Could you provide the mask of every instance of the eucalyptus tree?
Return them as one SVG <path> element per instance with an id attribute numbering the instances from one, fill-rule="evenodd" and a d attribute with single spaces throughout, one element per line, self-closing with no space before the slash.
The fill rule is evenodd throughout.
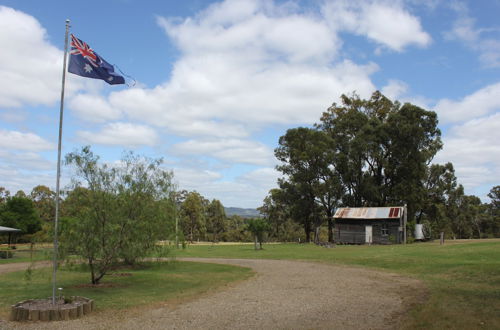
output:
<path id="1" fill-rule="evenodd" d="M 436 113 L 422 109 L 409 103 L 401 105 L 398 101 L 393 102 L 377 91 L 367 101 L 354 94 L 350 96 L 342 95 L 340 104 L 335 103 L 323 114 L 317 127 L 327 133 L 334 140 L 335 168 L 346 191 L 343 200 L 344 204 L 350 206 L 383 206 L 393 204 L 408 203 L 411 218 L 420 206 L 425 195 L 423 183 L 427 167 L 436 153 L 442 146 Z"/>
<path id="2" fill-rule="evenodd" d="M 226 216 L 224 208 L 222 204 L 219 200 L 213 199 L 207 207 L 206 214 L 206 222 L 207 232 L 211 234 L 213 242 L 219 241 L 221 235 L 226 229 Z"/>
<path id="3" fill-rule="evenodd" d="M 329 232 L 329 240 L 333 242 L 333 213 L 341 198 L 343 189 L 336 173 L 336 162 L 333 145 L 335 141 L 324 132 L 316 129 L 300 127 L 288 130 L 279 140 L 279 146 L 274 152 L 281 164 L 276 167 L 284 175 L 279 181 L 280 186 L 292 204 L 292 217 L 296 217 L 303 224 L 307 239 L 310 240 L 310 230 L 314 229 L 315 241 L 319 241 L 319 229 L 325 218 L 328 222 Z"/>
<path id="4" fill-rule="evenodd" d="M 184 236 L 188 238 L 190 242 L 199 239 L 204 239 L 206 232 L 206 224 L 205 201 L 203 197 L 198 192 L 195 191 L 187 193 L 186 197 L 180 207 L 181 219 L 181 226 L 184 232 Z"/>

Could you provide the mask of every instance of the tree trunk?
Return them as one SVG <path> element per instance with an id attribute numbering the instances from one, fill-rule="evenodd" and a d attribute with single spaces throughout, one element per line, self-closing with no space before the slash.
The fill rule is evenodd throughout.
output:
<path id="1" fill-rule="evenodd" d="M 330 216 L 328 216 L 328 241 L 329 243 L 333 243 L 334 242 L 333 225 L 333 218 L 330 214 Z"/>
<path id="2" fill-rule="evenodd" d="M 314 243 L 318 245 L 320 241 L 319 235 L 320 233 L 320 226 L 316 226 L 314 234 Z"/>
<path id="3" fill-rule="evenodd" d="M 258 250 L 258 240 L 257 235 L 255 235 L 254 240 L 254 244 L 255 250 Z"/>

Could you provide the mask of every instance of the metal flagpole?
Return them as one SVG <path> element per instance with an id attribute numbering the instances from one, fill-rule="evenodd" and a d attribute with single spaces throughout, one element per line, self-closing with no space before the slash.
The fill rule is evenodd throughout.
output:
<path id="1" fill-rule="evenodd" d="M 67 61 L 68 41 L 68 35 L 70 24 L 70 20 L 66 19 L 65 41 L 64 50 L 63 70 L 62 79 L 62 85 L 60 105 L 59 137 L 58 138 L 58 156 L 57 167 L 56 190 L 55 216 L 54 227 L 54 242 L 53 263 L 52 294 L 52 304 L 55 304 L 56 290 L 56 278 L 58 258 L 58 231 L 59 209 L 60 182 L 61 162 L 62 131 L 63 123 L 64 95 L 65 87 L 66 65 Z"/>

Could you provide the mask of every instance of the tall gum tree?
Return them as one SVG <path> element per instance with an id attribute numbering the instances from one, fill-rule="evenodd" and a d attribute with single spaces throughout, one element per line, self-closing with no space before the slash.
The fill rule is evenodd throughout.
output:
<path id="1" fill-rule="evenodd" d="M 336 162 L 335 166 L 346 192 L 343 197 L 343 203 L 347 206 L 383 206 L 407 203 L 410 217 L 418 210 L 425 196 L 425 191 L 422 183 L 426 173 L 426 169 L 436 153 L 442 146 L 436 113 L 425 110 L 408 103 L 402 105 L 398 102 L 393 102 L 377 91 L 367 100 L 360 99 L 354 92 L 351 96 L 342 95 L 340 104 L 335 103 L 321 116 L 321 121 L 316 127 L 327 133 L 333 141 Z"/>

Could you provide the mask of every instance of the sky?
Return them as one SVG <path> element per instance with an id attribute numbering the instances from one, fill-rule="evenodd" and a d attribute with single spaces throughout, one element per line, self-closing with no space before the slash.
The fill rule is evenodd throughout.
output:
<path id="1" fill-rule="evenodd" d="M 500 0 L 457 1 L 423 0 L 296 1 L 250 0 L 206 1 L 98 0 L 74 1 L 0 0 L 0 185 L 14 193 L 20 189 L 28 193 L 38 184 L 55 188 L 60 98 L 64 51 L 65 19 L 71 19 L 70 32 L 90 45 L 97 53 L 136 81 L 135 86 L 109 85 L 102 81 L 67 74 L 64 106 L 63 155 L 88 145 L 107 163 L 117 163 L 126 149 L 150 157 L 164 159 L 164 169 L 173 171 L 178 189 L 196 190 L 209 199 L 219 199 L 225 206 L 258 208 L 279 177 L 274 151 L 286 129 L 316 124 L 323 112 L 343 94 L 355 92 L 366 99 L 377 89 L 391 99 L 414 104 L 437 112 L 444 146 L 434 159 L 434 163 L 453 162 L 459 183 L 464 185 L 466 193 L 476 195 L 487 201 L 486 195 L 493 186 L 500 184 L 500 24 Z M 71 169 L 62 167 L 62 187 L 70 183 Z"/>

